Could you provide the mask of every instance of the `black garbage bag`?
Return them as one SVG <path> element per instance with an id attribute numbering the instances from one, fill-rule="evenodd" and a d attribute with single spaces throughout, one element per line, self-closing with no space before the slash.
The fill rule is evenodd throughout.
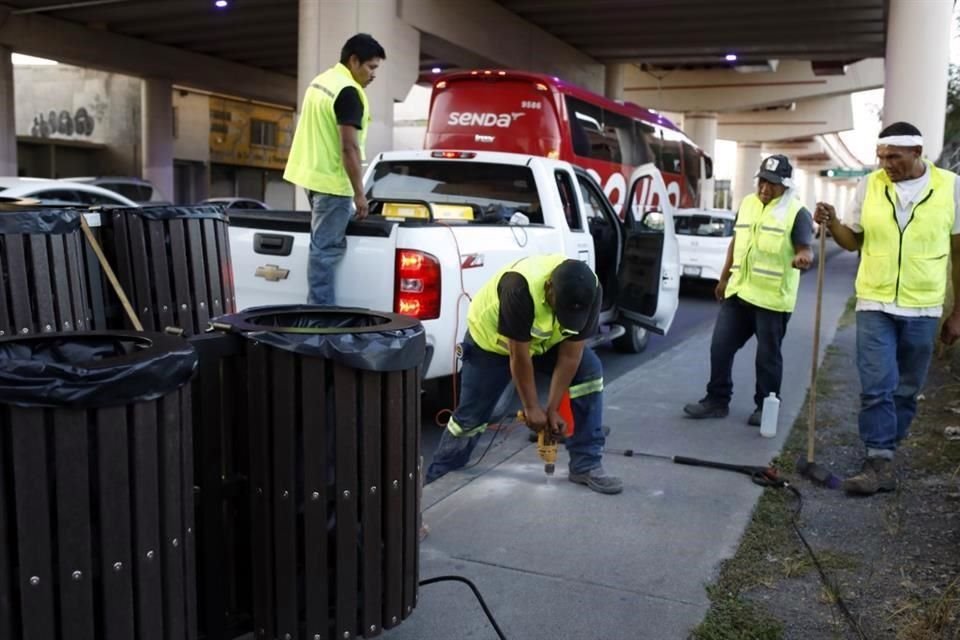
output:
<path id="1" fill-rule="evenodd" d="M 164 334 L 111 331 L 104 332 L 48 334 L 29 336 L 15 336 L 0 339 L 0 403 L 26 407 L 102 408 L 152 400 L 165 395 L 187 383 L 197 367 L 197 353 L 185 339 Z"/>
<path id="2" fill-rule="evenodd" d="M 242 333 L 249 338 L 277 348 L 305 355 L 326 358 L 356 369 L 372 371 L 394 371 L 411 369 L 423 364 L 426 347 L 425 333 L 422 324 L 414 318 L 397 314 L 355 308 L 309 305 L 283 305 L 250 308 L 238 313 L 219 317 L 214 322 Z"/>

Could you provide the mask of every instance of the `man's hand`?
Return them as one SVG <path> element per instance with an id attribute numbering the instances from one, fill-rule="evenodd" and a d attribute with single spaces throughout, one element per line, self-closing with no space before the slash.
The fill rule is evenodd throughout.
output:
<path id="1" fill-rule="evenodd" d="M 714 291 L 715 297 L 718 302 L 722 302 L 725 298 L 725 293 L 729 279 L 728 277 L 721 277 L 716 286 Z"/>
<path id="2" fill-rule="evenodd" d="M 550 423 L 547 415 L 541 407 L 535 406 L 536 407 L 524 408 L 524 420 L 527 426 L 532 430 L 538 433 L 548 427 Z"/>
<path id="3" fill-rule="evenodd" d="M 548 420 L 548 425 L 553 435 L 561 439 L 564 437 L 567 431 L 567 424 L 557 411 L 550 411 L 547 416 Z"/>
<path id="4" fill-rule="evenodd" d="M 808 269 L 812 266 L 813 260 L 813 251 L 808 247 L 801 249 L 796 252 L 792 262 L 792 267 L 802 270 Z"/>
<path id="5" fill-rule="evenodd" d="M 837 219 L 836 209 L 828 203 L 818 202 L 816 205 L 814 215 L 814 220 L 821 225 L 826 225 L 830 228 Z M 821 234 L 823 231 L 821 228 Z"/>
<path id="6" fill-rule="evenodd" d="M 363 193 L 358 192 L 354 198 L 354 202 L 356 209 L 356 218 L 359 220 L 363 220 L 368 216 L 369 210 L 369 205 L 367 199 Z"/>
<path id="7" fill-rule="evenodd" d="M 940 338 L 947 345 L 953 345 L 960 337 L 960 311 L 955 311 L 945 319 L 942 328 Z"/>

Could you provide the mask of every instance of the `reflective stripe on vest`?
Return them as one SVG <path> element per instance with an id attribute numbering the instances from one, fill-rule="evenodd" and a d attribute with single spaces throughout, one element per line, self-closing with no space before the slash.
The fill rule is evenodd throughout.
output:
<path id="1" fill-rule="evenodd" d="M 954 186 L 957 175 L 940 169 L 927 162 L 927 169 L 930 173 L 929 183 L 914 206 L 906 226 L 901 232 L 896 215 L 896 188 L 882 169 L 868 175 L 861 215 L 861 225 L 864 231 L 861 259 L 856 280 L 856 294 L 858 298 L 886 303 L 896 302 L 899 306 L 911 308 L 935 307 L 943 304 L 948 280 L 948 264 L 951 251 L 951 233 L 955 218 Z"/>
<path id="2" fill-rule="evenodd" d="M 766 309 L 784 312 L 792 312 L 795 306 L 799 284 L 799 271 L 791 266 L 795 253 L 791 238 L 793 226 L 797 215 L 802 207 L 800 201 L 794 198 L 784 208 L 780 206 L 780 199 L 773 199 L 766 207 L 754 193 L 745 197 L 739 209 L 735 226 L 734 249 L 730 280 L 726 289 L 726 297 L 736 295 L 745 301 Z"/>
<path id="3" fill-rule="evenodd" d="M 470 334 L 476 344 L 485 351 L 502 355 L 509 355 L 508 339 L 498 333 L 500 303 L 498 289 L 500 280 L 508 271 L 517 273 L 526 279 L 534 307 L 534 321 L 530 331 L 530 351 L 532 355 L 541 355 L 574 333 L 563 329 L 556 320 L 553 310 L 546 302 L 544 286 L 555 268 L 568 258 L 562 254 L 551 254 L 524 258 L 502 269 L 480 288 L 469 306 L 467 322 Z"/>
<path id="4" fill-rule="evenodd" d="M 345 87 L 356 88 L 363 106 L 362 128 L 358 132 L 358 142 L 363 159 L 366 138 L 370 122 L 370 110 L 364 90 L 354 79 L 348 68 L 342 64 L 338 64 L 314 78 L 305 93 L 284 174 L 284 179 L 307 189 L 320 193 L 343 196 L 354 196 L 353 188 L 343 162 L 341 140 L 333 103 Z"/>
<path id="5" fill-rule="evenodd" d="M 589 380 L 569 387 L 569 396 L 571 400 L 573 400 L 590 394 L 602 392 L 604 387 L 603 378 L 596 378 L 598 379 Z"/>

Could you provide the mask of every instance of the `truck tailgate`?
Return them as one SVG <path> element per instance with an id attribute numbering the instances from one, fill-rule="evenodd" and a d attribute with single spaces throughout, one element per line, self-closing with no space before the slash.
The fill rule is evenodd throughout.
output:
<path id="1" fill-rule="evenodd" d="M 308 300 L 307 270 L 310 240 L 310 212 L 230 212 L 230 243 L 238 310 L 255 306 L 304 303 Z M 396 235 L 396 224 L 381 219 L 350 223 L 347 230 L 347 249 L 342 261 L 337 265 L 335 287 L 337 305 L 393 311 Z"/>

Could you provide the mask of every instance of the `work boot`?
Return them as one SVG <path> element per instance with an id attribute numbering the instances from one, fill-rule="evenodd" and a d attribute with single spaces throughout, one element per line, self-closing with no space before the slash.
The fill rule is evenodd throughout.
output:
<path id="1" fill-rule="evenodd" d="M 750 426 L 758 427 L 761 426 L 762 416 L 762 408 L 758 408 L 748 417 L 747 424 Z"/>
<path id="2" fill-rule="evenodd" d="M 845 492 L 857 495 L 872 495 L 878 492 L 888 492 L 896 490 L 896 479 L 894 474 L 892 460 L 880 457 L 870 457 L 865 460 L 860 473 L 843 481 L 841 485 Z"/>
<path id="3" fill-rule="evenodd" d="M 583 473 L 578 473 L 570 472 L 568 478 L 571 482 L 584 485 L 596 492 L 609 495 L 621 493 L 623 489 L 623 484 L 620 478 L 606 474 L 602 467 L 598 467 Z"/>
<path id="4" fill-rule="evenodd" d="M 727 403 L 713 399 L 708 396 L 695 403 L 686 404 L 683 408 L 684 413 L 689 417 L 696 419 L 713 418 L 722 418 L 727 416 L 729 411 Z"/>

